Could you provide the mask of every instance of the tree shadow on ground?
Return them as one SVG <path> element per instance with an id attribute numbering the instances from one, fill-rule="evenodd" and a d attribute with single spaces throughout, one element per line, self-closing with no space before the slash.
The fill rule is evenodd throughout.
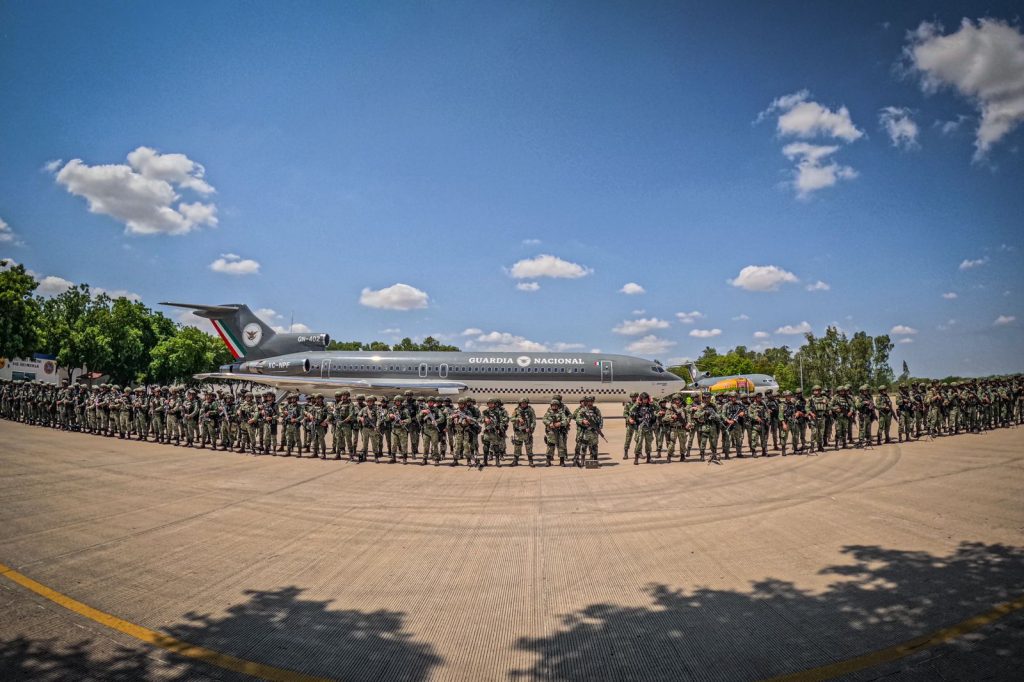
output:
<path id="1" fill-rule="evenodd" d="M 313 676 L 351 680 L 371 679 L 420 681 L 443 660 L 435 654 L 431 645 L 417 641 L 404 628 L 405 616 L 402 612 L 342 610 L 330 609 L 331 601 L 301 599 L 302 588 L 288 587 L 275 590 L 245 592 L 247 600 L 228 608 L 224 614 L 186 613 L 185 621 L 160 630 L 171 638 L 240 658 Z M 171 654 L 163 656 L 169 664 L 157 660 L 155 650 L 140 644 L 135 647 L 116 647 L 111 654 L 109 643 L 84 640 L 70 645 L 52 640 L 31 640 L 23 636 L 0 643 L 0 680 L 66 680 L 70 679 L 137 680 L 152 679 L 187 680 L 236 677 L 196 659 Z"/>
<path id="2" fill-rule="evenodd" d="M 821 574 L 837 577 L 822 593 L 803 590 L 789 582 L 771 579 L 752 583 L 749 593 L 698 587 L 688 591 L 658 584 L 644 588 L 653 604 L 640 606 L 593 604 L 563 617 L 561 630 L 545 637 L 519 639 L 516 647 L 538 655 L 532 668 L 511 672 L 513 678 L 552 680 L 641 679 L 651 680 L 760 678 L 803 670 L 892 646 L 982 613 L 1024 594 L 1024 548 L 966 542 L 948 556 L 867 546 L 848 546 L 842 550 L 854 563 L 823 568 Z M 1024 630 L 1018 625 L 1023 619 L 1015 618 L 999 632 L 988 630 L 961 638 L 946 647 L 945 671 L 952 678 L 1011 678 L 1024 667 Z M 908 669 L 920 661 L 906 659 L 897 664 L 907 676 L 934 677 L 933 673 Z M 943 668 L 931 660 L 929 670 Z"/>

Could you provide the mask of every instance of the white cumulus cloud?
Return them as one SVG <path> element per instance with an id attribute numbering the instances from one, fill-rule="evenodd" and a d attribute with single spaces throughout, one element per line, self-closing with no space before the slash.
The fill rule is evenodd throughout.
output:
<path id="1" fill-rule="evenodd" d="M 14 242 L 17 236 L 7 223 L 0 217 L 0 243 L 7 243 Z"/>
<path id="2" fill-rule="evenodd" d="M 520 260 L 513 265 L 510 270 L 511 276 L 517 279 L 534 279 L 543 277 L 556 278 L 580 278 L 592 274 L 593 270 L 579 264 L 567 261 L 553 255 L 543 254 L 533 258 Z"/>
<path id="3" fill-rule="evenodd" d="M 831 289 L 830 285 L 825 282 L 821 280 L 819 280 L 811 284 L 806 285 L 805 289 L 810 292 L 827 291 Z"/>
<path id="4" fill-rule="evenodd" d="M 260 308 L 255 311 L 256 316 L 260 318 L 265 321 L 272 320 L 276 320 L 282 318 L 282 315 L 277 312 L 273 309 L 267 308 Z"/>
<path id="5" fill-rule="evenodd" d="M 890 331 L 891 334 L 898 335 L 913 335 L 918 333 L 918 329 L 905 325 L 894 325 Z"/>
<path id="6" fill-rule="evenodd" d="M 309 333 L 313 331 L 308 325 L 296 322 L 290 326 L 278 325 L 272 325 L 273 330 L 278 333 Z"/>
<path id="7" fill-rule="evenodd" d="M 813 192 L 836 185 L 839 180 L 850 180 L 858 177 L 858 172 L 851 167 L 827 159 L 840 148 L 835 145 L 816 145 L 803 142 L 787 144 L 783 149 L 783 153 L 788 159 L 796 161 L 796 167 L 793 172 L 792 185 L 796 191 L 798 198 L 807 199 Z"/>
<path id="8" fill-rule="evenodd" d="M 901 339 L 897 342 L 900 344 L 910 344 L 914 343 L 914 339 L 909 337 L 906 337 Z"/>
<path id="9" fill-rule="evenodd" d="M 978 259 L 965 259 L 960 263 L 959 268 L 961 271 L 983 266 L 989 262 L 989 257 L 986 256 Z"/>
<path id="10" fill-rule="evenodd" d="M 719 336 L 723 331 L 717 327 L 712 329 L 693 329 L 689 331 L 689 336 L 697 338 L 711 338 Z"/>
<path id="11" fill-rule="evenodd" d="M 91 166 L 79 159 L 71 159 L 56 172 L 56 181 L 70 193 L 85 198 L 91 213 L 108 215 L 125 224 L 127 233 L 148 235 L 155 234 L 185 235 L 203 225 L 217 226 L 216 205 L 197 202 L 189 203 L 182 201 L 178 190 L 186 190 L 206 196 L 216 190 L 204 180 L 205 168 L 181 154 L 163 154 L 146 147 L 139 147 L 128 155 L 129 163 Z"/>
<path id="12" fill-rule="evenodd" d="M 484 332 L 478 328 L 468 328 L 462 331 L 460 336 L 474 336 L 482 334 Z"/>
<path id="13" fill-rule="evenodd" d="M 625 335 L 638 335 L 647 333 L 656 329 L 664 329 L 670 327 L 670 322 L 656 318 L 642 318 L 640 319 L 624 321 L 611 330 L 615 333 Z"/>
<path id="14" fill-rule="evenodd" d="M 955 292 L 946 292 L 941 295 L 943 299 L 949 300 L 953 300 L 958 298 L 958 294 Z"/>
<path id="15" fill-rule="evenodd" d="M 641 285 L 634 282 L 629 282 L 624 285 L 618 292 L 628 295 L 634 295 L 641 294 L 645 293 L 645 289 Z"/>
<path id="16" fill-rule="evenodd" d="M 849 143 L 862 137 L 864 133 L 855 126 L 845 105 L 833 110 L 815 101 L 809 99 L 811 94 L 807 89 L 798 92 L 778 97 L 758 118 L 760 120 L 771 114 L 778 113 L 777 132 L 782 136 L 793 136 L 803 138 L 811 138 L 821 136 L 839 138 Z"/>
<path id="17" fill-rule="evenodd" d="M 912 120 L 910 109 L 891 106 L 887 106 L 880 110 L 879 119 L 882 127 L 889 137 L 893 146 L 899 149 L 906 150 L 914 149 L 919 146 L 918 141 L 919 130 L 918 125 Z"/>
<path id="18" fill-rule="evenodd" d="M 543 352 L 549 350 L 545 344 L 530 340 L 524 337 L 507 332 L 492 331 L 487 333 L 482 333 L 467 341 L 465 345 L 469 349 L 480 351 L 509 352 L 525 351 L 530 352 Z"/>
<path id="19" fill-rule="evenodd" d="M 528 292 L 535 292 L 539 290 L 540 286 L 538 282 L 532 281 L 534 282 L 520 282 L 516 283 L 516 289 L 521 291 Z"/>
<path id="20" fill-rule="evenodd" d="M 629 344 L 626 348 L 628 352 L 644 356 L 652 356 L 664 353 L 671 348 L 676 345 L 675 341 L 661 338 L 654 335 L 648 335 Z"/>
<path id="21" fill-rule="evenodd" d="M 807 321 L 803 321 L 797 325 L 785 325 L 776 329 L 775 333 L 785 335 L 799 335 L 809 333 L 812 331 L 811 325 Z"/>
<path id="22" fill-rule="evenodd" d="M 700 311 L 695 310 L 690 312 L 677 312 L 676 316 L 679 321 L 684 324 L 694 324 L 697 320 L 705 318 L 705 314 Z"/>
<path id="23" fill-rule="evenodd" d="M 362 289 L 359 301 L 361 305 L 374 308 L 400 310 L 408 310 L 426 308 L 429 300 L 427 293 L 412 286 L 402 283 L 397 283 L 391 286 L 376 291 L 369 288 Z"/>
<path id="24" fill-rule="evenodd" d="M 583 343 L 555 342 L 549 345 L 552 351 L 558 352 L 579 351 L 586 347 Z"/>
<path id="25" fill-rule="evenodd" d="M 766 339 L 770 337 L 770 333 L 763 331 L 757 331 L 753 333 L 753 338 L 761 340 Z"/>
<path id="26" fill-rule="evenodd" d="M 777 291 L 782 284 L 799 282 L 799 279 L 792 273 L 774 265 L 760 266 L 750 265 L 741 269 L 736 278 L 726 281 L 733 286 L 750 291 Z"/>
<path id="27" fill-rule="evenodd" d="M 1016 320 L 1016 317 L 1011 315 L 1001 315 L 997 317 L 993 324 L 996 326 L 1001 326 L 1008 325 L 1012 323 Z"/>
<path id="28" fill-rule="evenodd" d="M 39 285 L 36 291 L 37 294 L 48 297 L 52 297 L 57 296 L 73 286 L 75 286 L 73 282 L 57 276 L 50 275 L 38 279 Z"/>
<path id="29" fill-rule="evenodd" d="M 125 298 L 134 302 L 141 302 L 141 296 L 138 294 L 125 289 L 106 289 L 102 287 L 91 287 L 90 291 L 96 295 L 104 294 L 112 299 Z"/>
<path id="30" fill-rule="evenodd" d="M 904 51 L 909 66 L 920 76 L 922 88 L 927 92 L 933 92 L 949 86 L 971 101 L 981 114 L 975 141 L 975 160 L 983 158 L 993 145 L 1024 121 L 1024 38 L 1019 27 L 997 19 L 983 18 L 976 22 L 964 17 L 957 32 L 944 34 L 942 25 L 925 21 L 909 35 L 909 42 Z"/>
<path id="31" fill-rule="evenodd" d="M 239 276 L 246 275 L 258 274 L 260 270 L 260 263 L 251 259 L 243 259 L 236 254 L 229 253 L 227 254 L 221 254 L 221 257 L 210 263 L 209 267 L 212 271 L 220 273 Z"/>

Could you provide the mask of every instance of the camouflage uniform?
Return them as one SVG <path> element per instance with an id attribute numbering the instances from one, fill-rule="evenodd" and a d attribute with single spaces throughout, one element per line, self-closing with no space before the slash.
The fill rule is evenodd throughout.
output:
<path id="1" fill-rule="evenodd" d="M 525 449 L 529 465 L 534 467 L 533 456 L 533 436 L 536 426 L 536 415 L 534 410 L 530 405 L 530 398 L 522 397 L 512 416 L 513 422 L 513 434 L 512 438 L 514 453 L 513 465 L 518 464 L 519 459 Z"/>

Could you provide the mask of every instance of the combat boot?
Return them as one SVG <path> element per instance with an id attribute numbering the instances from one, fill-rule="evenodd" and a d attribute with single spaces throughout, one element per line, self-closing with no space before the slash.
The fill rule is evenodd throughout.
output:
<path id="1" fill-rule="evenodd" d="M 559 456 L 559 465 L 560 467 L 564 467 L 565 465 L 565 459 L 563 456 Z"/>

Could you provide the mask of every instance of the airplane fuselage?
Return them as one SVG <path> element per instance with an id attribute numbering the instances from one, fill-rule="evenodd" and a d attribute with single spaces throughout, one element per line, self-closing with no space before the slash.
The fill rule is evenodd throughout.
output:
<path id="1" fill-rule="evenodd" d="M 274 384 L 273 379 L 287 380 L 294 389 L 304 393 L 331 396 L 343 385 L 353 394 L 392 395 L 411 389 L 417 395 L 466 395 L 481 400 L 496 396 L 507 402 L 526 396 L 533 401 L 547 401 L 558 393 L 569 402 L 574 396 L 593 395 L 600 401 L 623 401 L 632 392 L 647 392 L 655 397 L 685 389 L 685 382 L 654 362 L 631 356 L 588 353 L 462 352 L 429 352 L 318 351 L 294 353 L 221 367 L 220 377 L 229 372 L 234 378 Z"/>

